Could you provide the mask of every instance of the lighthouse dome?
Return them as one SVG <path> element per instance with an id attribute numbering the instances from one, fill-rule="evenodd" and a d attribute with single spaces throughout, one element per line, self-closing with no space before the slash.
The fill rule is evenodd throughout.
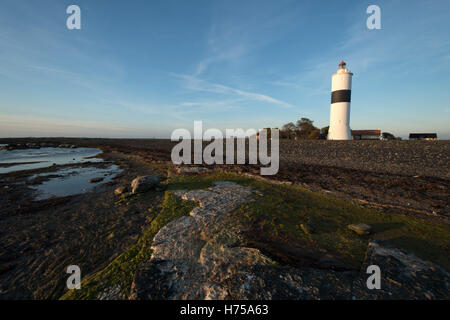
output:
<path id="1" fill-rule="evenodd" d="M 347 73 L 352 74 L 348 69 L 347 70 L 346 63 L 343 61 L 342 60 L 339 64 L 339 67 L 336 73 L 339 74 Z"/>

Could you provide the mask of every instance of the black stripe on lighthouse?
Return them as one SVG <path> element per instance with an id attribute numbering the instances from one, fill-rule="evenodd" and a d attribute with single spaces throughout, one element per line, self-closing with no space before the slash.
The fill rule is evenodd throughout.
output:
<path id="1" fill-rule="evenodd" d="M 331 95 L 331 104 L 341 102 L 350 102 L 351 98 L 351 90 L 336 90 L 338 91 L 333 91 Z"/>

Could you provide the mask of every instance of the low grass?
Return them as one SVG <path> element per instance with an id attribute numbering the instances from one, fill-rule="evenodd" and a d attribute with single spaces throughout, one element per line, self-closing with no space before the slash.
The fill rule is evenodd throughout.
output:
<path id="1" fill-rule="evenodd" d="M 251 186 L 266 194 L 254 202 L 249 203 L 239 209 L 237 214 L 245 223 L 257 225 L 256 229 L 262 231 L 268 236 L 282 238 L 339 255 L 346 262 L 356 267 L 360 266 L 364 259 L 369 239 L 384 241 L 414 253 L 421 258 L 435 262 L 448 270 L 450 266 L 449 256 L 450 244 L 450 227 L 421 218 L 397 214 L 386 214 L 376 210 L 359 206 L 351 202 L 312 192 L 299 187 L 282 185 L 274 185 L 258 182 L 250 182 Z M 359 236 L 346 227 L 354 223 L 365 223 L 371 225 L 373 230 L 372 235 L 368 236 Z M 301 225 L 312 224 L 314 232 L 309 234 L 305 233 Z"/>
<path id="2" fill-rule="evenodd" d="M 199 174 L 190 174 L 174 176 L 168 179 L 167 190 L 179 190 L 183 189 L 185 190 L 204 189 L 212 186 L 212 182 L 217 181 L 233 181 L 242 184 L 249 183 L 252 179 L 245 176 L 241 176 L 236 174 L 220 171 L 216 171 L 206 174 L 205 173 Z"/>
<path id="3" fill-rule="evenodd" d="M 338 256 L 344 261 L 356 268 L 360 267 L 365 257 L 368 243 L 371 239 L 391 244 L 412 252 L 423 259 L 431 261 L 450 271 L 450 227 L 427 219 L 399 214 L 386 214 L 374 209 L 363 207 L 351 202 L 314 192 L 295 186 L 274 184 L 231 173 L 219 172 L 203 175 L 190 175 L 174 177 L 169 185 L 169 189 L 194 189 L 211 187 L 213 181 L 223 180 L 234 181 L 240 184 L 249 186 L 264 193 L 262 197 L 255 196 L 255 201 L 249 202 L 236 210 L 234 215 L 240 222 L 266 238 L 281 239 L 290 243 L 305 246 L 309 248 L 328 252 Z M 365 223 L 371 225 L 373 232 L 368 236 L 360 236 L 347 228 L 348 224 Z M 304 227 L 307 223 L 313 227 L 313 233 L 305 232 Z"/>
<path id="4" fill-rule="evenodd" d="M 105 268 L 99 272 L 87 277 L 82 281 L 80 290 L 72 290 L 63 295 L 61 299 L 66 300 L 97 299 L 99 294 L 107 288 L 119 286 L 125 296 L 129 294 L 132 282 L 136 271 L 139 266 L 150 258 L 151 254 L 151 245 L 153 238 L 159 230 L 171 221 L 188 214 L 197 204 L 190 201 L 183 201 L 166 191 L 164 200 L 160 211 L 145 229 L 136 244 L 132 246 L 114 260 Z"/>

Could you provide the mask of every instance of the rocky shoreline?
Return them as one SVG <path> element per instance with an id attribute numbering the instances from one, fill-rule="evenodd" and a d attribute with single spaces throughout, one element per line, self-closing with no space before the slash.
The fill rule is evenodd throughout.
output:
<path id="1" fill-rule="evenodd" d="M 131 296 L 123 296 L 121 287 L 113 287 L 96 297 L 103 299 L 125 298 L 144 299 L 208 298 L 277 299 L 448 299 L 449 277 L 447 271 L 398 247 L 375 241 L 370 242 L 361 271 L 338 265 L 335 259 L 328 260 L 328 267 L 284 265 L 274 269 L 275 258 L 252 244 L 242 226 L 230 214 L 235 206 L 251 202 L 254 197 L 260 197 L 258 190 L 216 179 L 216 186 L 209 189 L 171 191 L 177 197 L 196 201 L 201 204 L 187 216 L 170 222 L 157 233 L 152 242 L 152 257 L 137 270 Z M 61 166 L 0 175 L 0 240 L 4 245 L 0 253 L 0 299 L 58 299 L 64 291 L 66 265 L 80 263 L 85 275 L 92 275 L 104 268 L 138 240 L 143 229 L 154 219 L 163 200 L 164 188 L 144 192 L 130 199 L 125 193 L 132 189 L 123 187 L 139 176 L 155 175 L 163 181 L 172 167 L 170 159 L 171 142 L 166 140 L 58 139 L 0 139 L 1 143 L 64 146 L 98 147 L 105 151 L 100 157 L 121 167 L 123 171 L 118 177 L 92 193 L 40 201 L 33 201 L 25 181 L 33 174 L 57 169 Z M 421 217 L 446 225 L 449 219 L 450 180 L 449 176 L 450 142 L 368 141 L 330 144 L 326 141 L 282 141 L 280 171 L 276 176 L 266 178 L 268 183 L 287 183 L 375 208 L 387 214 L 404 214 Z M 208 174 L 219 169 L 258 179 L 258 166 L 205 166 L 198 172 L 190 167 L 178 170 L 177 175 Z M 390 270 L 381 292 L 367 292 L 365 266 L 369 264 L 378 264 Z M 310 226 L 304 224 L 302 229 L 306 234 Z"/>
<path id="2" fill-rule="evenodd" d="M 61 144 L 42 142 L 30 142 L 26 143 L 13 143 L 7 144 L 3 146 L 0 146 L 0 150 L 9 150 L 7 151 L 15 150 L 32 149 L 49 148 L 73 148 L 71 149 L 77 148 L 77 146 L 73 144 Z"/>
<path id="3" fill-rule="evenodd" d="M 141 159 L 126 156 L 120 153 L 106 152 L 100 155 L 105 161 L 101 163 L 89 163 L 77 164 L 76 167 L 89 166 L 98 166 L 102 167 L 115 163 L 124 170 L 111 181 L 98 187 L 92 192 L 38 201 L 34 200 L 32 187 L 55 175 L 28 180 L 33 175 L 49 172 L 54 172 L 74 165 L 57 165 L 50 167 L 9 173 L 0 175 L 0 239 L 2 246 L 0 253 L 0 299 L 58 299 L 64 292 L 67 275 L 65 270 L 68 265 L 74 264 L 79 265 L 84 276 L 101 269 L 136 241 L 148 219 L 149 209 L 157 206 L 162 200 L 163 192 L 147 193 L 128 206 L 116 206 L 118 199 L 114 192 L 115 188 L 130 181 L 137 176 L 152 173 L 160 173 Z"/>
<path id="4" fill-rule="evenodd" d="M 280 166 L 292 164 L 297 166 L 306 165 L 312 165 L 350 169 L 381 173 L 387 173 L 410 176 L 450 178 L 450 167 L 449 163 L 450 155 L 450 140 L 422 141 L 378 141 L 359 140 L 351 141 L 301 140 L 280 140 Z M 40 147 L 46 146 L 61 147 L 87 147 L 112 148 L 118 150 L 133 152 L 140 152 L 158 157 L 159 160 L 170 161 L 170 155 L 172 148 L 178 143 L 165 139 L 112 139 L 90 138 L 2 138 L 0 143 L 25 147 L 29 145 Z"/>

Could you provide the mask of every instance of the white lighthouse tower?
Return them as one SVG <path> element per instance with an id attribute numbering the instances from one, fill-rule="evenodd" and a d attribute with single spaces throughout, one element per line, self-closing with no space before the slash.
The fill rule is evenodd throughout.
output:
<path id="1" fill-rule="evenodd" d="M 342 61 L 339 65 L 337 72 L 332 75 L 332 89 L 331 100 L 330 123 L 327 140 L 352 140 L 350 128 L 350 112 L 351 90 L 352 78 L 353 74 L 346 67 L 346 63 Z"/>

